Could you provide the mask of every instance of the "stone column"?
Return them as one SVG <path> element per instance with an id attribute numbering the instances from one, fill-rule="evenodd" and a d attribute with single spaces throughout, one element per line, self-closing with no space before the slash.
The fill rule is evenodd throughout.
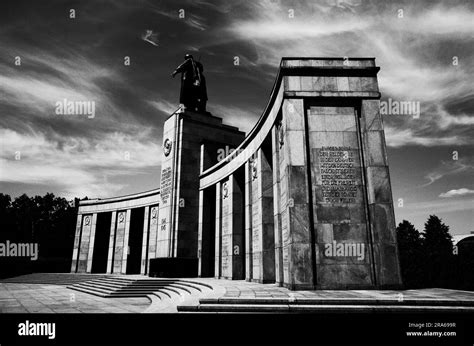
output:
<path id="1" fill-rule="evenodd" d="M 82 214 L 78 214 L 76 223 L 76 227 L 74 243 L 72 259 L 71 266 L 71 273 L 76 273 L 78 269 L 78 257 L 80 250 L 81 243 L 82 227 Z"/>
<path id="2" fill-rule="evenodd" d="M 126 274 L 128 256 L 129 254 L 129 237 L 130 227 L 131 209 L 127 209 L 126 214 L 125 225 L 124 234 L 123 251 L 121 274 Z"/>
<path id="3" fill-rule="evenodd" d="M 279 131 L 281 127 L 281 123 L 275 125 L 272 129 L 273 174 L 273 194 L 274 228 L 275 250 L 275 282 L 280 286 L 282 286 L 284 281 L 283 274 L 283 265 L 282 242 L 281 215 L 281 205 L 280 174 L 280 140 Z"/>
<path id="4" fill-rule="evenodd" d="M 148 259 L 152 259 L 157 257 L 157 240 L 158 226 L 159 228 L 158 221 L 158 206 L 152 206 L 150 209 L 150 220 L 149 233 L 150 231 L 149 239 L 149 243 L 148 250 L 149 254 Z"/>
<path id="5" fill-rule="evenodd" d="M 228 180 L 223 183 L 222 190 L 222 251 L 221 249 L 222 257 L 222 277 L 229 279 L 243 279 L 243 244 L 243 230 L 242 215 L 243 211 L 242 204 L 242 193 L 233 174 L 231 174 Z"/>
<path id="6" fill-rule="evenodd" d="M 126 215 L 127 213 L 124 211 L 118 211 L 117 215 L 116 234 L 115 239 L 114 258 L 113 263 L 113 273 L 120 274 L 122 269 L 122 264 L 124 248 L 124 237 L 125 233 Z"/>
<path id="7" fill-rule="evenodd" d="M 281 152 L 280 167 L 281 197 L 281 217 L 283 248 L 284 286 L 293 289 L 314 289 L 313 264 L 313 257 L 311 239 L 311 229 L 309 219 L 309 198 L 308 194 L 309 188 L 308 183 L 305 127 L 303 99 L 285 99 L 282 106 L 283 144 Z"/>
<path id="8" fill-rule="evenodd" d="M 376 285 L 380 288 L 399 288 L 402 284 L 398 258 L 398 250 L 396 238 L 395 223 L 391 186 L 382 118 L 380 114 L 380 100 L 362 100 L 361 115 L 361 131 L 367 183 L 366 181 L 369 210 L 369 220 L 373 244 L 373 252 L 376 276 Z"/>
<path id="9" fill-rule="evenodd" d="M 252 237 L 253 271 L 252 281 L 263 283 L 275 282 L 275 255 L 273 202 L 273 180 L 271 168 L 261 147 L 257 152 L 252 162 L 251 174 L 252 222 Z"/>
<path id="10" fill-rule="evenodd" d="M 147 270 L 148 250 L 148 244 L 147 244 L 149 240 L 148 238 L 149 218 L 149 212 L 150 208 L 149 206 L 145 206 L 144 215 L 143 230 L 142 247 L 142 251 L 141 256 L 142 254 L 141 263 L 141 268 L 140 273 L 142 274 L 146 274 Z"/>
<path id="11" fill-rule="evenodd" d="M 176 163 L 178 153 L 177 149 L 179 141 L 178 135 L 179 121 L 179 114 L 174 114 L 165 121 L 163 129 L 163 154 L 161 158 L 160 200 L 158 215 L 158 225 L 156 257 L 162 258 L 165 257 L 172 257 L 172 243 L 173 231 L 176 227 L 175 226 L 174 214 L 176 205 L 176 186 L 175 178 L 179 168 Z"/>
<path id="12" fill-rule="evenodd" d="M 82 233 L 80 245 L 79 250 L 79 259 L 78 261 L 77 272 L 82 273 L 87 273 L 87 266 L 89 251 L 90 236 L 92 224 L 92 217 L 91 213 L 86 215 L 81 215 L 82 219 Z"/>
<path id="13" fill-rule="evenodd" d="M 220 279 L 221 275 L 221 230 L 222 225 L 221 210 L 221 191 L 222 187 L 220 181 L 216 185 L 216 216 L 215 227 L 215 277 Z"/>
<path id="14" fill-rule="evenodd" d="M 107 261 L 107 273 L 110 274 L 112 273 L 113 260 L 114 250 L 114 244 L 115 236 L 116 224 L 117 212 L 113 210 L 111 218 L 110 232 L 109 243 L 109 247 Z"/>
<path id="15" fill-rule="evenodd" d="M 200 189 L 199 194 L 199 200 L 198 223 L 198 277 L 202 277 L 203 273 L 203 265 L 206 265 L 202 262 L 206 261 L 203 258 L 203 228 L 205 227 L 204 222 L 204 191 Z M 202 157 L 202 153 L 204 149 L 204 145 L 201 145 L 201 159 Z M 201 162 L 201 173 L 202 171 L 202 160 Z"/>
<path id="16" fill-rule="evenodd" d="M 97 213 L 92 214 L 92 222 L 90 232 L 89 248 L 87 260 L 87 265 L 86 272 L 91 274 L 93 256 L 95 239 L 95 235 L 97 219 Z"/>
<path id="17" fill-rule="evenodd" d="M 245 277 L 246 281 L 251 281 L 253 276 L 252 251 L 252 195 L 251 172 L 251 165 L 248 160 L 245 164 L 245 254 L 246 258 L 245 265 Z"/>

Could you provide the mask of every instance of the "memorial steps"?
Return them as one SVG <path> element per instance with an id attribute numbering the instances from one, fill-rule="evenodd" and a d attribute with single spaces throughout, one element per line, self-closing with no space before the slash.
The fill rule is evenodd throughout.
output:
<path id="1" fill-rule="evenodd" d="M 70 285 L 90 280 L 108 277 L 107 275 L 99 274 L 85 274 L 63 273 L 33 273 L 0 280 L 0 283 L 36 284 L 53 285 Z"/>
<path id="2" fill-rule="evenodd" d="M 474 313 L 474 300 L 454 300 L 424 299 L 426 300 L 413 299 L 405 300 L 401 302 L 396 299 L 334 298 L 225 298 L 206 298 L 200 299 L 198 304 L 192 305 L 178 305 L 176 309 L 180 312 L 191 313 L 388 313 L 421 313 L 428 312 L 451 313 Z"/>
<path id="3" fill-rule="evenodd" d="M 69 286 L 70 289 L 106 298 L 115 298 L 122 297 L 126 298 L 135 297 L 146 297 L 150 295 L 154 295 L 161 299 L 167 298 L 173 298 L 176 294 L 185 297 L 195 294 L 200 294 L 212 290 L 211 286 L 199 282 L 177 279 L 137 279 L 125 277 L 105 277 L 100 279 L 90 280 Z"/>

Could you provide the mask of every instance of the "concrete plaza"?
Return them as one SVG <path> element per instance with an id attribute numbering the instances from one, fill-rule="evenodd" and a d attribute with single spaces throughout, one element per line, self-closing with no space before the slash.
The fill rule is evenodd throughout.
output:
<path id="1" fill-rule="evenodd" d="M 350 310 L 371 312 L 379 308 L 384 311 L 397 311 L 405 309 L 425 311 L 431 309 L 439 311 L 474 312 L 474 292 L 435 288 L 415 290 L 336 290 L 293 291 L 273 284 L 263 284 L 238 280 L 226 280 L 210 278 L 187 279 L 187 282 L 205 284 L 210 289 L 200 291 L 178 292 L 163 300 L 164 295 L 156 292 L 139 297 L 102 297 L 69 289 L 67 283 L 89 282 L 94 279 L 94 275 L 54 274 L 32 274 L 0 281 L 0 313 L 132 313 L 155 312 L 176 312 L 180 311 L 193 312 L 262 312 L 294 312 L 307 310 L 309 305 L 315 311 L 341 312 Z M 134 275 L 131 279 L 142 280 L 151 280 L 147 276 Z M 174 286 L 170 284 L 170 289 Z"/>

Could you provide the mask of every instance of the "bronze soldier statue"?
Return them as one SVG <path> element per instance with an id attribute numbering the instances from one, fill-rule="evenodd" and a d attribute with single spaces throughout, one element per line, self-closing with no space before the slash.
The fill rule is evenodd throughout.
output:
<path id="1" fill-rule="evenodd" d="M 181 73 L 181 79 L 180 102 L 184 107 L 186 109 L 201 112 L 206 112 L 207 94 L 205 78 L 203 74 L 203 65 L 199 62 L 194 60 L 191 54 L 186 54 L 184 58 L 185 60 L 182 64 L 178 66 L 172 74 L 173 79 L 177 73 Z"/>

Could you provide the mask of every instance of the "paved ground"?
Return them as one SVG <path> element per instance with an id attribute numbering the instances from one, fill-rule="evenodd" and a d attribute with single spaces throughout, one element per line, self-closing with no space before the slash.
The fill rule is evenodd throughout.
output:
<path id="1" fill-rule="evenodd" d="M 13 280 L 0 281 L 0 313 L 102 313 L 141 313 L 148 309 L 151 303 L 148 298 L 103 298 L 71 290 L 64 285 L 64 281 L 73 280 L 65 275 L 58 278 L 56 273 L 54 279 L 62 284 L 51 284 L 51 277 L 44 273 L 46 284 L 39 283 L 38 275 L 30 277 L 26 276 Z M 213 296 L 217 298 L 299 298 L 368 299 L 421 300 L 430 300 L 434 301 L 447 300 L 454 302 L 469 302 L 470 307 L 474 305 L 474 292 L 443 289 L 430 289 L 395 291 L 387 290 L 354 290 L 292 291 L 274 284 L 261 284 L 242 281 L 221 280 L 210 278 L 192 279 L 193 280 L 209 284 L 214 287 Z M 150 278 L 142 276 L 126 276 L 132 278 Z M 35 283 L 28 283 L 33 277 Z"/>
<path id="2" fill-rule="evenodd" d="M 103 298 L 71 290 L 62 285 L 55 285 L 15 283 L 0 283 L 0 313 L 141 313 L 149 306 L 150 302 L 148 298 Z"/>
<path id="3" fill-rule="evenodd" d="M 348 298 L 371 299 L 415 299 L 420 300 L 424 299 L 437 300 L 468 301 L 474 302 L 474 292 L 470 291 L 465 291 L 435 288 L 429 289 L 407 290 L 328 290 L 306 291 L 292 291 L 274 284 L 261 284 L 243 281 L 218 280 L 214 279 L 205 279 L 208 283 L 221 286 L 225 289 L 225 293 L 222 297 L 257 298 Z"/>

